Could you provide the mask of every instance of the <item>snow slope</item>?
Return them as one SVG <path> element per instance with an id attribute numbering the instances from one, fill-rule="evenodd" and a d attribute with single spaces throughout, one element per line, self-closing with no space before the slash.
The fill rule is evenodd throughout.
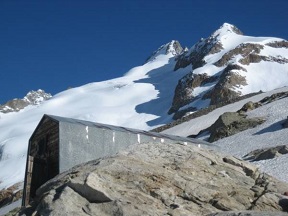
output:
<path id="1" fill-rule="evenodd" d="M 80 87 L 67 90 L 56 95 L 50 99 L 37 106 L 29 106 L 19 112 L 4 114 L 0 114 L 0 189 L 5 188 L 13 184 L 23 180 L 24 175 L 28 142 L 29 138 L 44 114 L 49 114 L 103 123 L 147 130 L 165 123 L 171 121 L 171 117 L 167 113 L 169 109 L 175 86 L 180 78 L 187 73 L 189 69 L 183 69 L 175 73 L 173 70 L 175 62 L 173 52 L 166 54 L 158 53 L 152 60 L 141 66 L 131 69 L 125 76 L 107 81 L 88 84 Z"/>
<path id="2" fill-rule="evenodd" d="M 240 158 L 252 151 L 257 149 L 282 145 L 287 145 L 288 135 L 288 129 L 283 129 L 281 123 L 287 118 L 288 106 L 288 98 L 284 98 L 260 107 L 254 110 L 247 112 L 248 117 L 265 117 L 266 122 L 254 128 L 246 130 L 232 136 L 213 142 L 213 144 L 219 146 L 219 150 L 233 155 Z M 249 101 L 257 102 L 266 97 L 278 92 L 288 91 L 288 87 L 278 89 L 260 94 L 244 100 L 218 108 L 208 114 L 191 120 L 161 132 L 182 136 L 187 136 L 192 134 L 196 134 L 203 129 L 205 129 L 211 125 L 217 120 L 219 116 L 225 112 L 230 112 L 239 110 L 243 105 Z M 288 154 L 276 158 L 268 160 L 253 162 L 255 164 L 263 171 L 281 180 L 288 182 L 287 168 L 288 164 Z"/>

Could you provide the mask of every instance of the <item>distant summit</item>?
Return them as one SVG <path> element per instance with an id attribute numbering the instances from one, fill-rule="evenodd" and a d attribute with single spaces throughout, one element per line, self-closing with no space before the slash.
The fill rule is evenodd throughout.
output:
<path id="1" fill-rule="evenodd" d="M 36 91 L 29 91 L 26 96 L 22 99 L 16 99 L 18 98 L 9 101 L 2 105 L 0 105 L 0 112 L 5 113 L 13 112 L 17 112 L 22 109 L 28 106 L 29 105 L 38 105 L 44 101 L 52 97 L 53 96 L 49 93 L 47 93 L 43 90 L 40 89 Z"/>

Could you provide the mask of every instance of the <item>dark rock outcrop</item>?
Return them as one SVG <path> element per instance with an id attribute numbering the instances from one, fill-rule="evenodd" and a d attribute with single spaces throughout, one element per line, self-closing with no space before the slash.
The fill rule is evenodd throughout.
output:
<path id="1" fill-rule="evenodd" d="M 217 83 L 214 88 L 213 88 L 207 93 L 202 98 L 206 99 L 210 98 L 211 100 L 210 105 L 214 105 L 222 102 L 231 100 L 231 99 L 239 97 L 241 93 L 231 89 L 233 89 L 233 87 L 239 87 L 245 85 L 247 85 L 245 77 L 243 77 L 237 73 L 237 70 L 245 70 L 245 69 L 237 65 L 228 65 L 224 70 L 221 75 L 218 82 Z"/>
<path id="2" fill-rule="evenodd" d="M 211 77 L 204 73 L 205 74 L 197 74 L 189 73 L 179 80 L 177 85 L 175 91 L 173 99 L 172 106 L 169 111 L 168 113 L 170 114 L 175 112 L 181 107 L 192 102 L 196 97 L 193 93 L 194 89 L 198 87 L 202 86 L 208 83 L 211 83 L 216 81 L 218 77 L 215 76 Z"/>
<path id="3" fill-rule="evenodd" d="M 261 49 L 265 48 L 264 47 L 263 45 L 257 44 L 246 43 L 244 44 L 240 44 L 240 45 L 224 54 L 221 59 L 216 62 L 215 65 L 219 67 L 223 66 L 228 64 L 231 59 L 237 55 L 241 55 L 241 56 L 245 57 L 252 53 L 255 54 L 255 55 L 260 53 Z"/>
<path id="4" fill-rule="evenodd" d="M 286 154 L 288 153 L 288 146 L 286 145 L 283 145 L 279 146 L 267 148 L 259 149 L 253 151 L 249 153 L 243 157 L 246 160 L 253 161 L 257 161 L 271 159 L 281 155 Z"/>
<path id="5" fill-rule="evenodd" d="M 259 101 L 261 104 L 265 104 L 270 103 L 274 101 L 278 100 L 282 98 L 288 97 L 288 92 L 278 92 L 280 93 L 276 93 L 270 96 L 266 97 Z"/>
<path id="6" fill-rule="evenodd" d="M 232 89 L 235 87 L 239 87 L 245 85 L 247 85 L 245 77 L 242 76 L 237 73 L 238 70 L 246 71 L 242 66 L 229 64 L 221 73 L 221 75 L 208 76 L 207 74 L 193 74 L 192 72 L 186 75 L 181 79 L 179 80 L 177 85 L 175 89 L 172 105 L 168 113 L 171 114 L 177 112 L 179 108 L 192 102 L 199 97 L 193 96 L 193 92 L 196 87 L 203 86 L 209 83 L 218 82 L 212 89 L 202 96 L 203 99 L 211 99 L 210 105 L 214 105 L 223 102 L 231 100 L 240 96 L 240 93 Z"/>
<path id="7" fill-rule="evenodd" d="M 234 157 L 218 153 L 192 145 L 150 144 L 133 145 L 130 149 L 113 157 L 95 161 L 76 167 L 65 173 L 61 174 L 48 182 L 37 191 L 37 197 L 33 205 L 23 210 L 19 215 L 102 215 L 208 215 L 214 213 L 226 211 L 263 211 L 276 212 L 283 211 L 283 207 L 279 203 L 285 199 L 284 193 L 288 188 L 288 184 L 280 182 L 272 177 L 259 172 L 257 168 L 249 163 L 239 160 Z"/>
<path id="8" fill-rule="evenodd" d="M 263 118 L 258 118 L 260 117 L 254 118 L 246 118 L 247 116 L 243 114 L 236 112 L 226 112 L 219 117 L 214 124 L 211 125 L 208 130 L 211 134 L 208 140 L 209 142 L 213 142 L 222 138 L 230 136 L 247 129 L 255 127 L 260 124 L 261 124 L 266 120 Z"/>
<path id="9" fill-rule="evenodd" d="M 268 43 L 265 45 L 275 48 L 288 48 L 288 41 L 284 40 L 280 41 L 277 41 Z"/>

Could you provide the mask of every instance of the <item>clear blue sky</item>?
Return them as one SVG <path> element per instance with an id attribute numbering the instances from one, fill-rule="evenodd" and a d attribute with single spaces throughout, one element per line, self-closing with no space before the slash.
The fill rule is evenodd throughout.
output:
<path id="1" fill-rule="evenodd" d="M 190 47 L 202 37 L 207 37 L 225 22 L 236 25 L 245 34 L 255 36 L 273 36 L 288 39 L 288 0 L 244 0 L 240 1 L 228 0 L 157 0 L 35 0 L 0 0 L 0 71 L 1 75 L 0 82 L 0 105 L 9 99 L 21 98 L 30 90 L 43 89 L 48 92 L 55 94 L 68 88 L 78 86 L 92 82 L 105 80 L 121 76 L 132 67 L 143 64 L 147 57 L 161 45 L 174 39 L 179 41 L 184 46 Z"/>

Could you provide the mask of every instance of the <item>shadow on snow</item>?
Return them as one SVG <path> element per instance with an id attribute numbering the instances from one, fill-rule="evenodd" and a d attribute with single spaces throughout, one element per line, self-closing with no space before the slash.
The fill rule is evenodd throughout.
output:
<path id="1" fill-rule="evenodd" d="M 174 93 L 175 88 L 178 80 L 182 78 L 184 74 L 183 72 L 173 71 L 175 63 L 173 65 L 174 58 L 170 58 L 168 63 L 160 68 L 152 70 L 147 74 L 149 77 L 135 81 L 135 83 L 148 83 L 153 85 L 158 92 L 157 98 L 151 100 L 142 104 L 137 105 L 135 109 L 137 113 L 145 113 L 152 114 L 158 116 L 158 118 L 152 120 L 147 122 L 147 125 L 152 127 L 161 124 L 166 124 L 172 120 L 172 116 L 168 116 L 168 111 L 172 104 L 172 100 Z M 170 71 L 172 73 L 166 73 Z"/>

